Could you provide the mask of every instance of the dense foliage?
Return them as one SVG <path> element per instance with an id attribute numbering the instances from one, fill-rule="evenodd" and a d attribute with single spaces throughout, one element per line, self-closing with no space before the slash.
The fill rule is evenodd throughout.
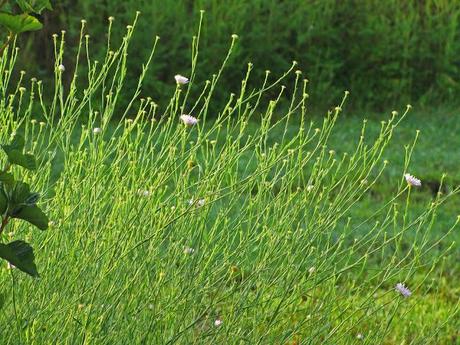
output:
<path id="1" fill-rule="evenodd" d="M 132 20 L 136 10 L 141 11 L 143 18 L 132 43 L 133 49 L 130 58 L 132 77 L 139 71 L 155 35 L 162 37 L 157 51 L 161 57 L 152 66 L 152 76 L 146 79 L 146 88 L 155 100 L 171 92 L 170 81 L 175 73 L 187 74 L 190 69 L 190 39 L 197 26 L 198 11 L 203 8 L 206 12 L 201 43 L 199 79 L 208 78 L 220 64 L 231 34 L 236 32 L 240 37 L 239 45 L 225 75 L 225 90 L 217 91 L 223 95 L 239 91 L 242 74 L 241 62 L 253 61 L 261 80 L 267 68 L 278 74 L 287 68 L 294 59 L 312 83 L 309 92 L 316 103 L 337 102 L 344 90 L 351 90 L 355 105 L 385 108 L 407 103 L 424 102 L 431 105 L 452 99 L 459 90 L 458 80 L 460 48 L 459 27 L 460 2 L 445 0 L 408 1 L 390 0 L 342 1 L 330 0 L 314 1 L 296 0 L 284 1 L 250 0 L 212 1 L 208 0 L 182 1 L 172 0 L 150 1 L 128 0 L 96 1 L 90 0 L 54 0 L 55 11 L 45 13 L 43 18 L 47 25 L 44 31 L 29 36 L 45 49 L 37 50 L 29 45 L 26 56 L 31 69 L 38 67 L 46 74 L 53 51 L 49 37 L 64 28 L 68 31 L 67 40 L 78 41 L 80 18 L 87 18 L 92 44 L 92 55 L 99 55 L 105 46 L 107 18 L 113 15 L 121 28 Z"/>

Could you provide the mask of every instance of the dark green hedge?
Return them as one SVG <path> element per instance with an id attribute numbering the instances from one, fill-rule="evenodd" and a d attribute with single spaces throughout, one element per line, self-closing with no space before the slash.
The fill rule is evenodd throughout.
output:
<path id="1" fill-rule="evenodd" d="M 238 90 L 247 62 L 253 62 L 260 78 L 267 68 L 277 74 L 289 67 L 295 59 L 310 81 L 310 94 L 317 103 L 333 103 L 347 90 L 351 91 L 352 100 L 356 106 L 381 107 L 387 109 L 393 106 L 421 102 L 432 105 L 455 100 L 455 95 L 459 90 L 460 47 L 459 28 L 460 1 L 444 0 L 317 0 L 147 0 L 55 0 L 55 11 L 45 14 L 45 30 L 30 36 L 35 41 L 26 45 L 29 67 L 33 69 L 36 60 L 45 75 L 52 52 L 50 36 L 62 28 L 67 28 L 70 43 L 75 40 L 81 18 L 86 18 L 95 56 L 104 49 L 108 16 L 114 15 L 119 34 L 133 18 L 136 10 L 142 11 L 130 59 L 132 72 L 140 71 L 142 62 L 146 57 L 154 36 L 159 35 L 161 39 L 151 75 L 147 81 L 147 91 L 156 99 L 169 92 L 175 73 L 187 74 L 190 67 L 190 44 L 192 35 L 196 32 L 200 9 L 206 9 L 198 74 L 204 78 L 215 72 L 224 56 L 233 32 L 240 36 L 238 48 L 226 72 L 222 88 L 225 93 Z"/>

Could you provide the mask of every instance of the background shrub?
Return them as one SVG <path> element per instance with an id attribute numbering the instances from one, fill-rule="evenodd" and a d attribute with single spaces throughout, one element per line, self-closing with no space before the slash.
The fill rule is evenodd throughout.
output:
<path id="1" fill-rule="evenodd" d="M 201 47 L 198 81 L 215 73 L 228 47 L 231 34 L 236 33 L 240 36 L 238 51 L 232 56 L 235 63 L 230 62 L 224 81 L 226 86 L 223 94 L 238 91 L 243 71 L 241 61 L 253 62 L 262 79 L 265 68 L 277 73 L 287 69 L 293 60 L 297 60 L 301 69 L 312 82 L 309 92 L 317 104 L 324 104 L 337 101 L 345 89 L 360 97 L 352 97 L 355 106 L 366 106 L 376 109 L 392 107 L 407 102 L 437 104 L 452 100 L 459 87 L 458 78 L 460 49 L 458 24 L 460 11 L 460 2 L 444 0 L 408 1 L 389 0 L 343 1 L 328 0 L 318 1 L 292 0 L 288 1 L 268 0 L 229 0 L 225 1 L 195 0 L 182 1 L 172 0 L 153 1 L 125 0 L 98 1 L 88 0 L 55 0 L 54 5 L 55 11 L 44 13 L 45 30 L 28 35 L 27 58 L 31 69 L 44 75 L 53 52 L 50 36 L 62 28 L 69 29 L 67 39 L 77 41 L 79 33 L 79 19 L 87 19 L 94 55 L 102 52 L 105 45 L 107 18 L 112 14 L 118 23 L 130 23 L 137 9 L 143 13 L 133 44 L 130 59 L 132 73 L 139 73 L 155 34 L 161 37 L 157 56 L 162 57 L 154 62 L 152 75 L 145 83 L 154 100 L 170 92 L 172 76 L 179 72 L 186 75 L 190 68 L 190 37 L 196 30 L 200 9 L 206 10 Z M 32 48 L 31 40 L 39 40 L 44 49 L 37 51 Z M 116 25 L 120 30 L 124 25 Z M 35 67 L 35 61 L 41 62 Z"/>

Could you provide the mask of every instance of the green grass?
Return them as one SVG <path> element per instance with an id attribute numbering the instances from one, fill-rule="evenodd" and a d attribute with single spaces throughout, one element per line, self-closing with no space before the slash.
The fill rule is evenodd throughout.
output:
<path id="1" fill-rule="evenodd" d="M 148 75 L 145 69 L 139 80 L 139 91 L 123 88 L 132 29 L 128 29 L 125 40 L 96 65 L 88 58 L 91 67 L 84 93 L 76 81 L 65 87 L 57 66 L 62 62 L 63 48 L 56 37 L 55 89 L 34 80 L 22 83 L 26 89 L 7 84 L 12 68 L 5 61 L 15 61 L 13 49 L 1 64 L 0 139 L 5 143 L 13 131 L 24 133 L 28 149 L 39 157 L 39 172 L 25 177 L 34 189 L 43 192 L 40 204 L 53 220 L 49 230 L 40 233 L 24 223 L 11 224 L 2 235 L 3 242 L 24 238 L 33 245 L 41 278 L 35 280 L 14 269 L 0 269 L 0 280 L 4 302 L 0 314 L 0 337 L 4 344 L 80 343 L 85 344 L 282 344 L 286 343 L 449 344 L 458 341 L 458 247 L 451 243 L 458 238 L 459 175 L 451 158 L 457 146 L 455 112 L 446 112 L 445 117 L 404 110 L 396 114 L 370 116 L 363 132 L 360 114 L 347 114 L 345 101 L 324 116 L 307 110 L 306 82 L 294 66 L 281 78 L 269 76 L 263 85 L 245 90 L 251 65 L 240 92 L 232 96 L 212 120 L 209 115 L 220 72 L 208 83 L 194 80 L 199 41 L 193 41 L 191 84 L 177 86 L 170 100 L 155 103 L 142 92 L 142 82 Z M 423 188 L 409 187 L 402 177 L 405 171 L 422 178 Z M 198 125 L 186 128 L 178 118 L 185 111 L 199 117 Z M 408 299 L 395 292 L 396 283 L 404 281 L 413 293 Z M 122 93 L 134 94 L 131 108 L 121 108 L 117 100 Z M 421 130 L 417 146 L 413 146 L 416 128 Z M 189 89 L 203 97 L 191 98 Z M 85 48 L 83 44 L 81 63 L 85 63 Z M 444 193 L 436 193 L 436 182 Z M 284 97 L 286 83 L 290 98 Z"/>

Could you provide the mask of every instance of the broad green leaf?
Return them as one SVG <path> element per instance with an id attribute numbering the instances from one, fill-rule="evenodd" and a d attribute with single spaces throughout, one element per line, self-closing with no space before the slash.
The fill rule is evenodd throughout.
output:
<path id="1" fill-rule="evenodd" d="M 49 220 L 45 213 L 37 206 L 33 205 L 34 206 L 24 206 L 16 213 L 11 217 L 15 218 L 22 219 L 36 226 L 41 230 L 46 230 L 48 227 Z"/>
<path id="2" fill-rule="evenodd" d="M 30 196 L 30 188 L 28 184 L 20 181 L 18 181 L 12 186 L 5 186 L 5 189 L 7 197 L 13 206 L 24 204 L 25 204 L 26 199 Z"/>
<path id="3" fill-rule="evenodd" d="M 38 193 L 32 193 L 25 199 L 24 203 L 29 206 L 31 206 L 35 205 L 38 201 L 40 197 L 40 194 Z"/>
<path id="4" fill-rule="evenodd" d="M 26 273 L 34 277 L 38 277 L 38 272 L 34 260 L 35 259 L 32 247 L 24 241 L 14 241 L 7 244 L 0 244 L 0 257 L 6 260 L 17 268 Z"/>
<path id="5" fill-rule="evenodd" d="M 7 209 L 8 203 L 8 201 L 4 191 L 3 192 L 3 187 L 0 187 L 0 214 L 3 215 Z"/>
<path id="6" fill-rule="evenodd" d="M 14 178 L 12 174 L 10 173 L 4 172 L 0 172 L 0 182 L 4 183 L 5 184 L 10 184 L 14 183 Z"/>
<path id="7" fill-rule="evenodd" d="M 2 145 L 3 149 L 4 147 L 5 152 L 8 150 L 17 150 L 22 151 L 24 148 L 25 144 L 25 140 L 23 136 L 19 134 L 15 134 L 9 145 Z"/>
<path id="8" fill-rule="evenodd" d="M 24 138 L 20 135 L 16 134 L 12 141 L 9 145 L 2 145 L 3 150 L 7 154 L 9 162 L 12 164 L 16 164 L 30 170 L 36 170 L 36 161 L 34 156 L 30 154 L 26 154 L 22 153 L 24 148 L 25 144 Z"/>
<path id="9" fill-rule="evenodd" d="M 30 154 L 24 154 L 20 151 L 16 150 L 11 150 L 7 152 L 6 152 L 8 159 L 11 164 L 15 164 L 23 167 L 29 170 L 35 170 L 36 168 L 36 161 L 34 156 Z"/>
<path id="10" fill-rule="evenodd" d="M 32 12 L 40 14 L 44 8 L 45 9 L 52 10 L 52 7 L 49 0 L 16 0 L 16 2 L 21 9 L 25 12 Z"/>
<path id="11" fill-rule="evenodd" d="M 2 25 L 12 32 L 16 34 L 23 32 L 40 30 L 43 26 L 38 19 L 30 15 L 26 14 L 13 15 L 13 14 L 2 12 L 0 12 L 0 25 Z"/>

